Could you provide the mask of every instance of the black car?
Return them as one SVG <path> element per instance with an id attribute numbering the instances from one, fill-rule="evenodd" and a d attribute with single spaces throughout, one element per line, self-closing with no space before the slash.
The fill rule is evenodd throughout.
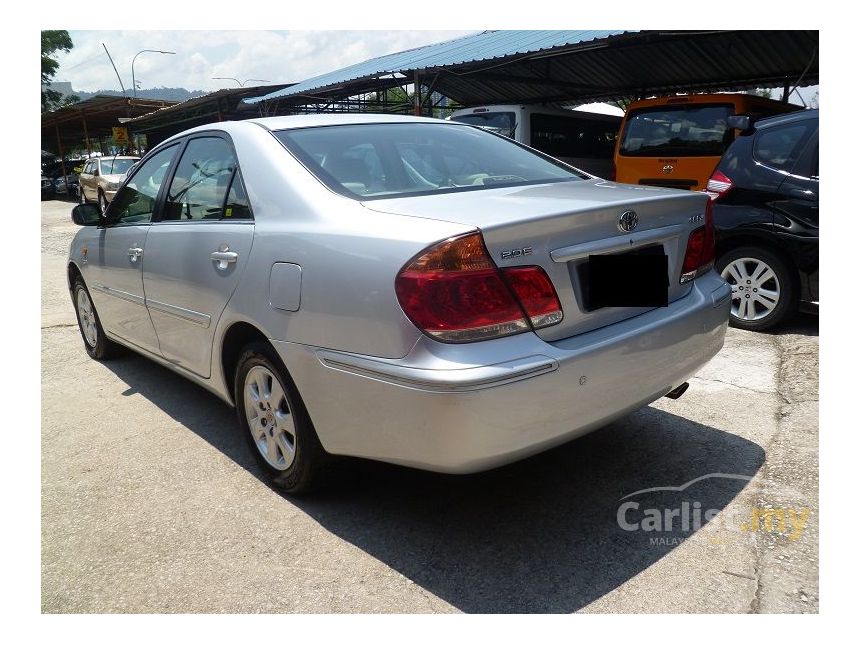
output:
<path id="1" fill-rule="evenodd" d="M 818 313 L 819 178 L 818 174 L 819 112 L 816 108 L 755 121 L 751 117 L 735 116 L 729 124 L 744 131 L 727 149 L 706 187 L 713 201 L 713 214 L 716 237 L 716 269 L 732 286 L 732 305 L 730 322 L 737 327 L 750 330 L 764 330 L 775 326 L 800 309 Z"/>
<path id="2" fill-rule="evenodd" d="M 54 194 L 54 184 L 53 180 L 43 174 L 41 177 L 41 200 L 44 201 L 53 198 Z"/>

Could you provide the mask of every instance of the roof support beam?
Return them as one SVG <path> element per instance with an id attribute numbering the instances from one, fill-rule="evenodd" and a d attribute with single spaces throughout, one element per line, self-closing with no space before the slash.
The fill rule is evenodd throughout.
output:
<path id="1" fill-rule="evenodd" d="M 589 84 L 568 82 L 548 77 L 519 75 L 494 72 L 478 72 L 480 79 L 485 80 L 502 83 L 517 83 L 530 85 L 537 84 L 553 87 L 574 90 L 589 90 L 600 91 L 608 89 Z M 467 76 L 473 72 L 457 73 L 456 76 Z"/>

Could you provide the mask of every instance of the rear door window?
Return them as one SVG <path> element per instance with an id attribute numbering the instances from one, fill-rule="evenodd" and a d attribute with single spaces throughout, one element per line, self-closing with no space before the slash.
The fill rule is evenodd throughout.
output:
<path id="1" fill-rule="evenodd" d="M 224 212 L 224 219 L 235 220 L 248 220 L 253 219 L 252 212 L 240 171 L 237 168 L 230 186 L 227 196 Z"/>
<path id="2" fill-rule="evenodd" d="M 236 158 L 229 143 L 221 137 L 198 137 L 190 140 L 179 162 L 168 191 L 162 221 L 180 221 L 221 219 L 225 213 L 225 200 L 237 166 Z"/>
<path id="3" fill-rule="evenodd" d="M 784 171 L 790 172 L 798 160 L 800 154 L 809 137 L 811 127 L 809 123 L 801 122 L 768 128 L 757 133 L 753 146 L 753 156 L 755 160 L 771 168 Z"/>

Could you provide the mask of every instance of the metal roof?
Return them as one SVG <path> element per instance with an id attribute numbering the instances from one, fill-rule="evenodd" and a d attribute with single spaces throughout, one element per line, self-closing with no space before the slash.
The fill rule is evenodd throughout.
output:
<path id="1" fill-rule="evenodd" d="M 225 88 L 169 106 L 129 120 L 128 125 L 134 133 L 146 134 L 147 142 L 150 147 L 175 134 L 194 127 L 229 120 L 239 120 L 263 115 L 258 107 L 241 103 L 242 99 L 286 88 L 291 84 L 277 84 L 249 87 Z"/>
<path id="2" fill-rule="evenodd" d="M 42 149 L 58 152 L 60 148 L 78 144 L 86 138 L 94 141 L 101 137 L 108 138 L 112 136 L 112 128 L 121 125 L 119 119 L 132 118 L 172 104 L 172 101 L 132 98 L 121 96 L 97 95 L 86 100 L 49 112 L 43 113 L 41 117 L 42 137 Z"/>
<path id="3" fill-rule="evenodd" d="M 285 90 L 246 100 L 247 103 L 305 94 L 359 79 L 375 79 L 381 75 L 392 74 L 486 60 L 508 56 L 514 53 L 530 53 L 561 46 L 585 42 L 624 32 L 618 31 L 559 31 L 531 30 L 527 31 L 487 31 L 375 58 L 308 79 Z"/>
<path id="4" fill-rule="evenodd" d="M 751 30 L 711 31 L 489 31 L 372 59 L 310 79 L 289 88 L 251 99 L 247 103 L 276 100 L 294 103 L 341 99 L 420 79 L 422 84 L 464 105 L 495 103 L 565 102 L 572 104 L 592 101 L 694 91 L 729 91 L 753 88 L 817 84 L 818 80 L 818 32 L 814 30 L 796 31 Z"/>
<path id="5" fill-rule="evenodd" d="M 198 113 L 202 108 L 217 116 L 219 111 L 230 111 L 236 108 L 236 103 L 242 99 L 253 97 L 282 90 L 291 86 L 293 84 L 276 84 L 272 85 L 220 89 L 201 96 L 191 98 L 186 100 L 131 119 L 127 122 L 134 125 L 138 131 L 145 131 L 148 125 L 164 122 L 175 123 L 184 116 Z"/>

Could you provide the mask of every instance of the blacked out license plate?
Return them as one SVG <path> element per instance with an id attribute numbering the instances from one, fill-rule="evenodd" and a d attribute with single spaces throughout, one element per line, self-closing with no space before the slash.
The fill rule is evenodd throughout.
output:
<path id="1" fill-rule="evenodd" d="M 604 307 L 664 307 L 668 305 L 668 257 L 663 253 L 641 253 L 632 252 L 619 254 L 590 255 L 588 265 L 588 280 L 589 308 L 593 310 Z"/>

